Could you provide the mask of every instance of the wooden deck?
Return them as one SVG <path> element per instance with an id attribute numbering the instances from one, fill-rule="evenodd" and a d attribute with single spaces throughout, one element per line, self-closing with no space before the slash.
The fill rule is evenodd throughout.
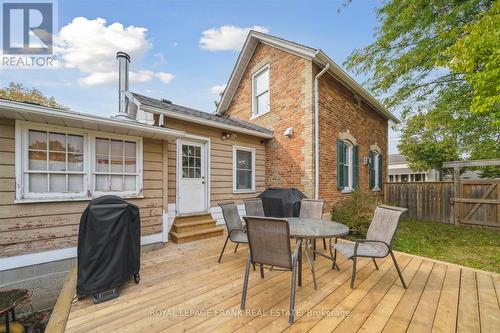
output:
<path id="1" fill-rule="evenodd" d="M 431 332 L 498 332 L 500 328 L 500 275 L 467 268 L 400 253 L 396 254 L 409 288 L 403 289 L 390 259 L 379 261 L 380 270 L 376 271 L 372 262 L 366 259 L 359 260 L 356 289 L 350 289 L 351 261 L 339 260 L 340 271 L 331 270 L 331 262 L 321 257 L 317 258 L 316 267 L 318 290 L 314 290 L 307 264 L 303 265 L 303 286 L 297 288 L 296 309 L 296 322 L 289 326 L 287 312 L 289 302 L 290 272 L 266 271 L 264 280 L 258 272 L 251 271 L 246 312 L 239 313 L 240 300 L 247 247 L 242 245 L 234 255 L 230 245 L 220 265 L 216 260 L 225 238 L 220 237 L 179 245 L 169 243 L 165 248 L 142 254 L 141 284 L 136 285 L 132 282 L 122 288 L 119 299 L 96 305 L 87 299 L 72 304 L 65 332 L 257 332 Z"/>

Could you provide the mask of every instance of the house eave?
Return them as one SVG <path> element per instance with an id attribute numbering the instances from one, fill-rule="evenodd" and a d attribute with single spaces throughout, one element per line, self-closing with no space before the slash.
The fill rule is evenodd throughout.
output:
<path id="1" fill-rule="evenodd" d="M 0 118 L 28 121 L 51 125 L 91 130 L 112 133 L 156 139 L 171 139 L 185 136 L 186 132 L 182 131 L 153 126 L 133 121 L 102 117 L 66 110 L 62 110 L 31 104 L 6 100 L 0 100 Z"/>

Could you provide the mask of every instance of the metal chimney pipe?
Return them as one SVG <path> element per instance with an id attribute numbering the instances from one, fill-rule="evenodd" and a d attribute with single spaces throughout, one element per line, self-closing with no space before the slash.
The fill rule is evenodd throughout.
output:
<path id="1" fill-rule="evenodd" d="M 119 110 L 117 117 L 123 117 L 128 119 L 132 119 L 131 118 L 127 111 L 127 107 L 128 101 L 125 95 L 129 88 L 129 67 L 130 57 L 127 53 L 123 52 L 117 52 L 116 58 L 118 59 L 119 67 L 119 92 L 118 90 L 119 98 Z"/>

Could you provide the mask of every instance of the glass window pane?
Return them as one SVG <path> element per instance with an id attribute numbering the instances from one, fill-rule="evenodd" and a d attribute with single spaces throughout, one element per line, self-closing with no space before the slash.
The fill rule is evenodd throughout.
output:
<path id="1" fill-rule="evenodd" d="M 96 190 L 99 191 L 109 191 L 109 176 L 107 175 L 96 175 Z"/>
<path id="2" fill-rule="evenodd" d="M 136 176 L 125 176 L 124 179 L 124 186 L 126 191 L 135 191 L 136 189 Z"/>
<path id="3" fill-rule="evenodd" d="M 183 167 L 182 170 L 182 178 L 188 178 L 189 176 L 189 168 L 187 167 Z"/>
<path id="4" fill-rule="evenodd" d="M 198 168 L 202 167 L 201 166 L 201 158 L 195 158 L 194 161 L 194 166 Z"/>
<path id="5" fill-rule="evenodd" d="M 47 156 L 46 152 L 33 151 L 29 151 L 29 167 L 28 165 L 29 170 L 46 170 L 47 168 Z"/>
<path id="6" fill-rule="evenodd" d="M 242 170 L 237 170 L 237 184 L 236 188 L 239 189 L 252 189 L 252 171 Z"/>
<path id="7" fill-rule="evenodd" d="M 111 172 L 123 172 L 123 157 L 121 156 L 111 156 Z"/>
<path id="8" fill-rule="evenodd" d="M 268 112 L 269 108 L 269 93 L 265 93 L 257 97 L 257 114 L 262 114 Z"/>
<path id="9" fill-rule="evenodd" d="M 96 171 L 101 172 L 109 172 L 109 159 L 108 155 L 97 155 L 96 158 Z"/>
<path id="10" fill-rule="evenodd" d="M 109 155 L 109 141 L 108 139 L 104 139 L 96 138 L 96 154 L 103 155 Z"/>
<path id="11" fill-rule="evenodd" d="M 135 173 L 136 171 L 136 159 L 134 158 L 126 157 L 125 160 L 125 170 L 123 170 L 127 173 Z"/>
<path id="12" fill-rule="evenodd" d="M 47 148 L 46 144 L 47 140 L 47 133 L 45 132 L 39 131 L 29 130 L 29 148 L 31 149 L 46 150 Z"/>
<path id="13" fill-rule="evenodd" d="M 111 178 L 111 191 L 123 191 L 123 176 L 119 175 L 121 176 L 112 175 Z"/>
<path id="14" fill-rule="evenodd" d="M 193 156 L 194 154 L 194 147 L 192 146 L 188 146 L 188 156 Z"/>
<path id="15" fill-rule="evenodd" d="M 269 88 L 269 71 L 270 70 L 266 69 L 257 76 L 255 78 L 255 95 L 259 95 L 263 92 L 268 90 Z"/>
<path id="16" fill-rule="evenodd" d="M 83 154 L 72 154 L 68 153 L 68 170 L 71 171 L 83 171 Z"/>
<path id="17" fill-rule="evenodd" d="M 188 145 L 182 145 L 182 154 L 183 156 L 187 156 L 188 154 Z"/>
<path id="18" fill-rule="evenodd" d="M 63 151 L 63 153 L 56 153 L 50 152 L 49 155 L 49 170 L 54 171 L 65 171 L 66 169 L 66 163 L 65 158 L 66 160 L 66 155 Z"/>
<path id="19" fill-rule="evenodd" d="M 241 150 L 237 150 L 236 157 L 237 157 L 236 166 L 237 169 L 252 169 L 252 152 L 248 151 Z"/>
<path id="20" fill-rule="evenodd" d="M 201 147 L 194 147 L 194 156 L 199 157 L 201 157 Z"/>
<path id="21" fill-rule="evenodd" d="M 83 192 L 83 175 L 68 175 L 68 192 L 73 192 L 78 193 Z"/>
<path id="22" fill-rule="evenodd" d="M 125 156 L 131 157 L 135 157 L 136 155 L 136 143 L 134 142 L 125 142 Z"/>
<path id="23" fill-rule="evenodd" d="M 191 178 L 194 178 L 194 169 L 193 168 L 189 168 L 189 176 L 187 177 Z"/>
<path id="24" fill-rule="evenodd" d="M 79 153 L 83 153 L 83 136 L 69 135 L 67 137 L 67 151 L 70 152 Z"/>
<path id="25" fill-rule="evenodd" d="M 48 175 L 46 174 L 29 174 L 29 192 L 38 193 L 46 193 L 48 189 L 47 188 L 47 179 Z"/>
<path id="26" fill-rule="evenodd" d="M 188 167 L 189 165 L 189 158 L 187 157 L 182 157 L 182 166 L 184 167 Z"/>
<path id="27" fill-rule="evenodd" d="M 193 157 L 189 157 L 189 167 L 191 168 L 195 166 L 195 158 Z"/>
<path id="28" fill-rule="evenodd" d="M 201 178 L 201 169 L 199 168 L 195 168 L 194 171 L 194 178 Z"/>
<path id="29" fill-rule="evenodd" d="M 111 140 L 111 155 L 114 155 L 123 156 L 123 141 Z"/>
<path id="30" fill-rule="evenodd" d="M 49 188 L 49 192 L 54 192 L 61 193 L 66 191 L 66 175 L 56 174 L 50 174 L 49 176 L 50 184 Z"/>
<path id="31" fill-rule="evenodd" d="M 65 134 L 57 133 L 49 133 L 49 150 L 54 151 L 65 151 L 66 145 L 66 136 Z"/>

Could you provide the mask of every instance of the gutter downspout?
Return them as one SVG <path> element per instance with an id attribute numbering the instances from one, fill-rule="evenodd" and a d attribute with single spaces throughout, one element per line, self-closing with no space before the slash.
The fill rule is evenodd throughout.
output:
<path id="1" fill-rule="evenodd" d="M 319 98 L 318 79 L 329 69 L 330 65 L 328 62 L 323 69 L 317 74 L 314 80 L 314 139 L 315 169 L 314 192 L 314 198 L 317 199 L 319 198 L 319 149 L 318 145 L 319 141 L 319 104 L 318 100 Z"/>

